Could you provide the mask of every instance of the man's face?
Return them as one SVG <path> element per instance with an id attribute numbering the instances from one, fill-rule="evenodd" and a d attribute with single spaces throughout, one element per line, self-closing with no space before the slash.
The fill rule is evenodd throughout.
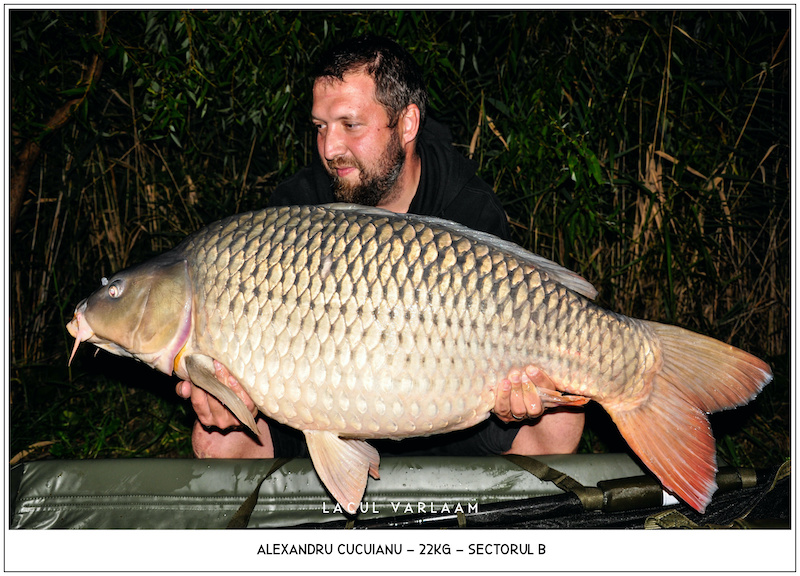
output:
<path id="1" fill-rule="evenodd" d="M 372 206 L 377 205 L 391 193 L 402 171 L 406 156 L 397 127 L 389 128 L 389 118 L 384 108 L 375 98 L 375 85 L 373 79 L 365 73 L 344 74 L 343 81 L 324 79 L 316 81 L 313 90 L 312 120 L 317 128 L 317 146 L 324 167 L 331 176 L 336 197 L 340 201 Z"/>

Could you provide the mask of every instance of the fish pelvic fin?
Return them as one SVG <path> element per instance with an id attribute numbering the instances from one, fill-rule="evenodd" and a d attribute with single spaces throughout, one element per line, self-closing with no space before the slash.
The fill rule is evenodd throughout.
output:
<path id="1" fill-rule="evenodd" d="M 216 378 L 213 358 L 200 354 L 192 354 L 185 357 L 185 364 L 190 380 L 195 384 L 219 400 L 246 426 L 255 434 L 258 435 L 257 426 L 253 415 L 247 408 L 243 400 L 224 384 Z"/>
<path id="2" fill-rule="evenodd" d="M 680 328 L 646 321 L 660 341 L 662 360 L 660 367 L 653 377 L 651 395 L 633 409 L 625 410 L 624 403 L 606 408 L 629 445 L 668 490 L 674 493 L 699 512 L 704 512 L 717 488 L 715 478 L 717 470 L 715 442 L 706 414 L 743 405 L 752 400 L 772 378 L 772 372 L 766 363 L 744 351 L 714 339 Z"/>
<path id="3" fill-rule="evenodd" d="M 335 432 L 314 430 L 304 430 L 311 460 L 322 482 L 346 513 L 355 514 L 358 510 L 366 488 L 368 476 L 379 479 L 379 455 L 376 449 L 364 440 L 340 438 Z"/>

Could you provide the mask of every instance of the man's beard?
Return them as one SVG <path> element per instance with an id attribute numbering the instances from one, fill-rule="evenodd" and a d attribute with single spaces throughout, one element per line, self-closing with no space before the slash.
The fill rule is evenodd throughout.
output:
<path id="1" fill-rule="evenodd" d="M 376 207 L 381 201 L 386 199 L 393 191 L 405 163 L 405 152 L 402 147 L 399 135 L 394 131 L 384 153 L 380 158 L 374 172 L 368 170 L 357 159 L 347 160 L 336 158 L 327 162 L 332 174 L 332 184 L 334 193 L 338 201 Z M 335 175 L 335 168 L 355 166 L 359 171 L 359 183 L 351 184 Z"/>

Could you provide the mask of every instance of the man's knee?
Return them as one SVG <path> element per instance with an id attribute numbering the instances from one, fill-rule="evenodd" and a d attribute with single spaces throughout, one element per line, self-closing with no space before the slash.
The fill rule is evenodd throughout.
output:
<path id="1" fill-rule="evenodd" d="M 233 430 L 223 433 L 216 431 L 209 431 L 196 420 L 192 433 L 192 444 L 195 457 L 200 459 L 209 458 L 229 459 L 234 458 L 274 458 L 274 451 L 268 424 L 264 418 L 258 418 L 257 425 L 259 435 L 257 439 L 247 431 Z"/>
<path id="2" fill-rule="evenodd" d="M 526 455 L 569 454 L 576 452 L 582 435 L 585 418 L 584 412 L 546 412 L 536 424 L 522 427 L 516 437 L 508 453 Z"/>
<path id="3" fill-rule="evenodd" d="M 195 457 L 199 459 L 214 458 L 225 458 L 222 435 L 218 433 L 206 430 L 198 420 L 196 420 L 192 431 L 192 446 Z"/>

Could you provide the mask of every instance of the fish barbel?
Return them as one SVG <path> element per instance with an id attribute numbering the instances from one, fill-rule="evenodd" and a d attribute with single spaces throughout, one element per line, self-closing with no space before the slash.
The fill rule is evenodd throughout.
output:
<path id="1" fill-rule="evenodd" d="M 72 355 L 83 340 L 116 354 L 134 357 L 163 372 L 191 380 L 220 400 L 253 431 L 256 423 L 242 401 L 214 377 L 214 359 L 234 376 L 265 415 L 304 432 L 314 467 L 328 490 L 346 510 L 359 507 L 369 475 L 378 478 L 379 455 L 367 439 L 422 436 L 472 427 L 488 417 L 495 402 L 494 386 L 513 369 L 533 364 L 549 376 L 560 392 L 586 397 L 603 405 L 634 452 L 668 489 L 702 512 L 716 489 L 715 443 L 706 414 L 748 403 L 771 379 L 770 366 L 742 350 L 681 328 L 631 318 L 600 308 L 591 301 L 597 292 L 583 278 L 510 242 L 437 218 L 399 214 L 349 205 L 277 207 L 233 216 L 194 233 L 175 248 L 143 264 L 116 274 L 77 307 L 68 329 L 76 339 Z"/>

